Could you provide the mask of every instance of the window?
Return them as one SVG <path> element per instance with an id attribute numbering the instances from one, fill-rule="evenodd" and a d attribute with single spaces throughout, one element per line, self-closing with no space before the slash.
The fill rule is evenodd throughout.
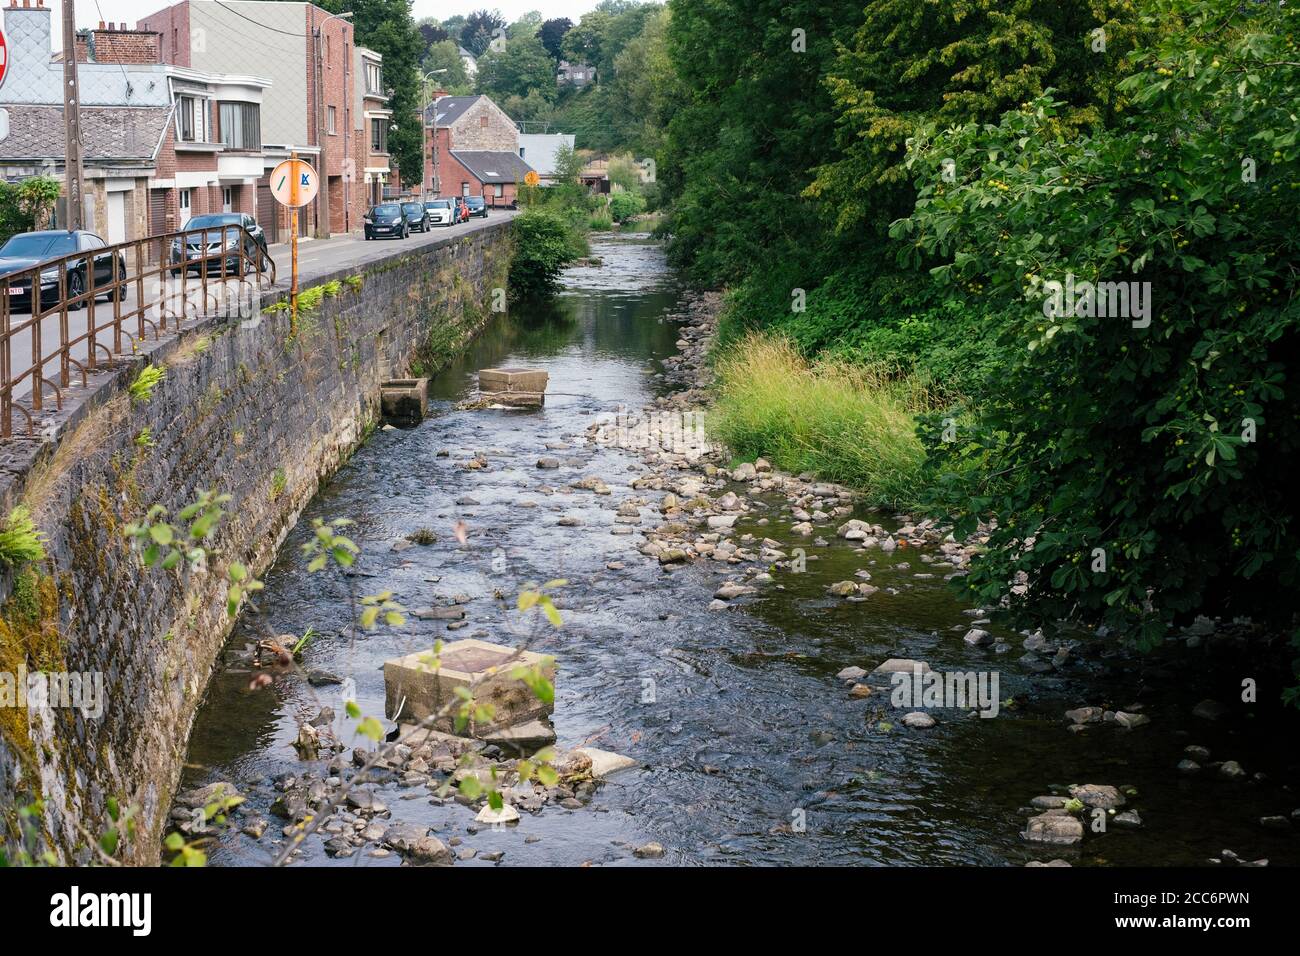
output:
<path id="1" fill-rule="evenodd" d="M 365 64 L 365 90 L 367 94 L 374 95 L 383 95 L 382 73 L 380 65 L 372 62 L 367 61 Z"/>
<path id="2" fill-rule="evenodd" d="M 371 142 L 371 153 L 387 153 L 387 120 L 383 118 L 372 118 L 370 122 Z"/>
<path id="3" fill-rule="evenodd" d="M 178 138 L 184 142 L 202 143 L 207 141 L 206 100 L 192 96 L 178 96 L 176 101 Z"/>
<path id="4" fill-rule="evenodd" d="M 488 116 L 484 115 L 480 117 L 480 124 L 481 128 L 487 128 L 489 124 L 489 120 Z"/>
<path id="5" fill-rule="evenodd" d="M 503 184 L 494 184 L 493 189 L 493 195 L 498 198 L 503 197 L 504 193 L 504 189 Z"/>
<path id="6" fill-rule="evenodd" d="M 519 147 L 519 155 L 522 159 L 525 155 L 525 147 L 520 146 L 522 147 Z"/>
<path id="7" fill-rule="evenodd" d="M 179 209 L 182 217 L 187 217 L 191 211 L 192 199 L 192 191 L 189 189 L 183 189 L 178 192 Z"/>
<path id="8" fill-rule="evenodd" d="M 467 182 L 462 182 L 462 196 L 468 197 L 470 194 L 470 184 Z"/>
<path id="9" fill-rule="evenodd" d="M 259 150 L 261 146 L 260 117 L 260 106 L 254 103 L 238 102 L 221 102 L 218 107 L 220 134 L 220 142 L 231 149 Z"/>
<path id="10" fill-rule="evenodd" d="M 333 106 L 327 106 L 327 132 L 332 135 L 337 134 L 337 123 L 336 108 Z"/>

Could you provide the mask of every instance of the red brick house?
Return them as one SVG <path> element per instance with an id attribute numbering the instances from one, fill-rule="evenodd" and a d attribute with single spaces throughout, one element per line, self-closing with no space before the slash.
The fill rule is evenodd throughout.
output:
<path id="1" fill-rule="evenodd" d="M 519 186 L 532 167 L 519 156 L 519 136 L 516 124 L 487 96 L 457 96 L 437 95 L 425 112 L 425 191 L 432 195 L 482 196 L 489 206 L 505 206 L 516 202 Z"/>

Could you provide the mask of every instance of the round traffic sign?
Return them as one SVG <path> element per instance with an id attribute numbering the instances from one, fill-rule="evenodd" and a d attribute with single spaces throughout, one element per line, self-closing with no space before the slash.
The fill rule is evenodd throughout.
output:
<path id="1" fill-rule="evenodd" d="M 537 186 L 540 180 L 538 173 L 534 170 L 529 170 L 525 175 L 524 180 L 525 184 L 530 187 Z"/>
<path id="2" fill-rule="evenodd" d="M 273 170 L 270 179 L 271 190 L 275 199 L 283 205 L 292 208 L 300 207 L 310 204 L 316 197 L 319 190 L 319 180 L 316 172 L 311 165 L 301 159 L 290 159 L 281 162 Z"/>
<path id="3" fill-rule="evenodd" d="M 0 86 L 3 86 L 8 70 L 8 57 L 7 38 L 3 30 L 4 29 L 0 29 Z"/>

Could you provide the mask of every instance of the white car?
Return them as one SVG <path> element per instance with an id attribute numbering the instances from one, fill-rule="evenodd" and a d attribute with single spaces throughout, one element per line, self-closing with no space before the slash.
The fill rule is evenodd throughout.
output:
<path id="1" fill-rule="evenodd" d="M 450 199 L 434 199 L 424 203 L 431 224 L 450 226 L 454 225 L 456 220 L 456 213 L 455 202 Z"/>

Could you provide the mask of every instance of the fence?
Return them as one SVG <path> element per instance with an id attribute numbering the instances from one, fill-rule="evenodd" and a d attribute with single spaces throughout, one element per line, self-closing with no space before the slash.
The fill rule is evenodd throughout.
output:
<path id="1" fill-rule="evenodd" d="M 89 248 L 98 239 L 79 232 L 56 237 L 48 233 L 13 237 L 35 243 L 46 237 L 77 245 L 76 250 L 0 275 L 0 439 L 12 438 L 14 410 L 25 416 L 27 435 L 35 434 L 36 413 L 43 411 L 49 392 L 61 410 L 65 391 L 78 373 L 83 387 L 90 373 L 110 366 L 118 356 L 134 353 L 142 341 L 176 331 L 187 321 L 230 311 L 232 305 L 256 310 L 261 291 L 275 284 L 276 265 L 256 238 L 240 225 L 228 224 Z M 111 309 L 105 317 L 99 298 L 106 296 Z"/>

